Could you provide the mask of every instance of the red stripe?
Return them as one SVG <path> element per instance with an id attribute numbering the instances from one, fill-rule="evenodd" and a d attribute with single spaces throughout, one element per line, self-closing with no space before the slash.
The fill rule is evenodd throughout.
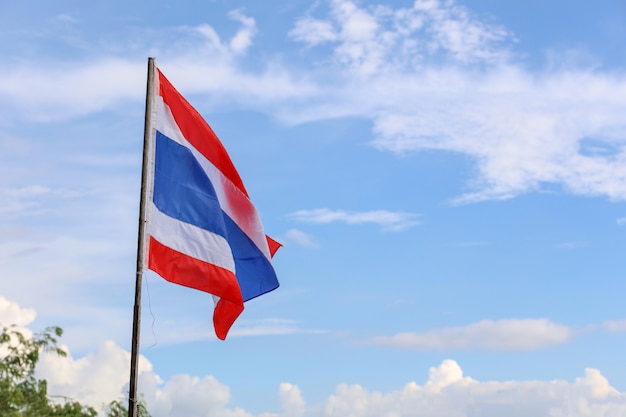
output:
<path id="1" fill-rule="evenodd" d="M 215 307 L 213 318 L 216 335 L 224 341 L 231 326 L 244 309 L 243 298 L 235 275 L 230 271 L 220 267 L 188 256 L 163 245 L 154 238 L 150 236 L 148 263 L 148 268 L 170 282 L 210 293 L 219 297 L 220 300 Z"/>
<path id="2" fill-rule="evenodd" d="M 232 182 L 244 195 L 248 196 L 242 181 L 231 160 L 227 152 L 222 144 L 207 122 L 203 118 L 177 90 L 173 86 L 162 73 L 158 70 L 160 90 L 160 94 L 163 98 L 164 102 L 168 105 L 177 124 L 185 138 Z"/>
<path id="3" fill-rule="evenodd" d="M 270 256 L 273 257 L 274 255 L 281 246 L 283 245 L 270 237 L 266 235 L 266 238 L 270 252 Z"/>
<path id="4" fill-rule="evenodd" d="M 248 194 L 239 175 L 226 150 L 207 122 L 202 117 L 191 105 L 174 87 L 158 68 L 160 94 L 163 98 L 164 102 L 168 105 L 177 124 L 185 138 L 215 166 L 249 199 Z M 239 212 L 246 211 L 246 216 L 250 215 L 249 207 L 237 203 L 237 199 L 229 199 L 233 209 Z M 266 235 L 271 257 L 282 245 Z"/>

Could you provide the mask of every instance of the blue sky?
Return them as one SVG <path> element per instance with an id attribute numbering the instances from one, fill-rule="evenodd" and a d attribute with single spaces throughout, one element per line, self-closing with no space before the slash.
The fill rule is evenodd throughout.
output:
<path id="1" fill-rule="evenodd" d="M 274 2 L 229 1 L 111 2 L 87 5 L 81 1 L 0 2 L 0 262 L 0 320 L 35 332 L 51 324 L 64 327 L 69 359 L 44 358 L 40 373 L 50 381 L 50 391 L 97 405 L 123 396 L 128 377 L 146 69 L 149 56 L 209 122 L 230 153 L 263 220 L 267 233 L 285 244 L 274 258 L 281 288 L 249 303 L 224 343 L 213 337 L 211 296 L 172 285 L 150 272 L 144 275 L 141 386 L 153 415 L 294 417 L 313 416 L 620 416 L 626 413 L 624 276 L 626 241 L 626 138 L 625 7 L 622 2 L 502 1 L 491 0 L 356 2 L 345 0 Z"/>

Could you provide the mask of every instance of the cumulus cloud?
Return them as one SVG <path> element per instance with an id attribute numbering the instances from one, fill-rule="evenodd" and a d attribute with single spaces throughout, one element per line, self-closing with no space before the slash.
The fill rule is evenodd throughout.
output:
<path id="1" fill-rule="evenodd" d="M 360 212 L 352 212 L 341 210 L 334 210 L 326 208 L 309 210 L 300 210 L 290 214 L 290 217 L 298 221 L 321 224 L 336 222 L 341 222 L 349 224 L 357 224 L 372 223 L 381 226 L 383 230 L 390 231 L 403 231 L 419 224 L 416 219 L 420 216 L 414 213 L 400 212 L 396 212 L 384 210 L 379 210 Z"/>
<path id="2" fill-rule="evenodd" d="M 37 374 L 48 381 L 48 392 L 53 396 L 60 396 L 77 400 L 101 410 L 111 401 L 127 398 L 130 353 L 111 341 L 106 341 L 98 351 L 76 359 L 70 355 L 63 358 L 46 354 L 42 356 Z M 200 377 L 183 374 L 175 375 L 165 381 L 154 371 L 151 363 L 145 357 L 140 356 L 138 385 L 150 412 L 153 417 L 181 416 L 192 417 L 253 417 L 252 413 L 230 404 L 231 399 L 230 388 L 210 375 Z M 297 386 L 283 382 L 279 387 L 278 396 L 284 410 L 284 413 L 261 413 L 258 417 L 302 417 L 306 410 L 306 405 Z"/>
<path id="3" fill-rule="evenodd" d="M 431 368 L 428 380 L 422 385 L 412 382 L 405 385 L 403 389 L 389 393 L 371 392 L 359 385 L 340 385 L 333 396 L 328 399 L 322 413 L 322 417 L 338 417 L 342 416 L 361 417 L 393 416 L 412 417 L 454 416 L 465 417 L 499 417 L 504 415 L 512 417 L 542 416 L 559 417 L 572 416 L 617 417 L 626 413 L 626 395 L 615 390 L 598 370 L 589 368 L 585 370 L 585 376 L 577 379 L 573 384 L 563 380 L 547 381 L 494 381 L 480 382 L 464 376 L 460 366 L 454 360 L 444 360 L 439 367 Z"/>
<path id="4" fill-rule="evenodd" d="M 132 242 L 117 244 L 101 234 L 87 237 L 77 237 L 71 234 L 50 236 L 48 230 L 42 227 L 36 230 L 31 226 L 23 226 L 1 229 L 5 233 L 0 238 L 0 258 L 3 263 L 5 276 L 11 278 L 0 281 L 0 293 L 23 304 L 35 305 L 47 324 L 65 323 L 66 337 L 76 349 L 88 346 L 93 349 L 106 339 L 125 340 L 125 327 L 128 320 L 128 311 L 118 307 L 126 299 L 115 294 L 116 299 L 107 303 L 94 295 L 94 291 L 111 294 L 129 293 L 133 289 L 119 286 L 115 282 L 125 282 L 131 262 L 120 261 L 126 253 L 132 253 Z M 94 259 L 102 260 L 97 269 Z"/>
<path id="5" fill-rule="evenodd" d="M 90 353 L 83 357 L 75 359 L 70 353 L 67 357 L 60 357 L 49 354 L 42 355 L 37 371 L 39 376 L 47 380 L 49 394 L 55 396 L 62 396 L 77 399 L 85 403 L 98 407 L 124 396 L 122 390 L 128 382 L 130 369 L 130 353 L 120 347 L 112 341 L 105 341 L 95 353 Z M 151 365 L 145 357 L 141 357 L 139 366 L 140 372 L 151 372 Z M 69 351 L 69 347 L 64 349 Z"/>
<path id="6" fill-rule="evenodd" d="M 400 390 L 386 393 L 372 392 L 360 385 L 340 384 L 322 406 L 321 414 L 316 414 L 308 407 L 298 386 L 290 383 L 281 383 L 277 392 L 283 411 L 279 413 L 267 412 L 258 413 L 258 417 L 302 417 L 306 415 L 320 415 L 324 417 L 366 417 L 391 416 L 406 417 L 463 416 L 498 417 L 502 415 L 525 417 L 532 415 L 584 417 L 619 417 L 626 411 L 626 395 L 615 389 L 598 369 L 589 368 L 572 383 L 563 380 L 543 381 L 478 381 L 465 375 L 456 361 L 448 359 L 429 370 L 425 383 L 409 382 Z M 230 388 L 211 376 L 197 377 L 186 375 L 176 375 L 164 382 L 144 363 L 139 382 L 150 411 L 154 417 L 181 415 L 192 417 L 254 417 L 252 413 L 230 404 Z M 112 344 L 97 354 L 77 360 L 69 359 L 71 369 L 49 367 L 39 374 L 50 381 L 49 390 L 100 407 L 103 401 L 119 398 L 124 387 L 119 378 L 107 379 L 108 385 L 119 389 L 99 389 L 100 383 L 114 371 L 124 374 L 125 366 L 117 358 L 129 354 Z M 105 369 L 104 362 L 109 363 L 109 370 Z M 77 376 L 76 367 L 81 369 Z"/>
<path id="7" fill-rule="evenodd" d="M 106 341 L 98 351 L 76 359 L 71 356 L 61 357 L 43 354 L 36 375 L 48 381 L 48 391 L 50 395 L 70 398 L 92 406 L 98 410 L 103 410 L 105 405 L 114 400 L 127 401 L 130 353 L 111 341 Z M 198 417 L 226 416 L 231 417 L 252 417 L 250 413 L 238 408 L 229 407 L 230 389 L 211 376 L 198 377 L 182 374 L 173 376 L 164 382 L 154 371 L 150 362 L 144 357 L 140 355 L 138 385 L 151 413 L 154 417 L 163 417 L 175 415 Z"/>
<path id="8" fill-rule="evenodd" d="M 491 350 L 533 350 L 565 343 L 569 341 L 575 332 L 567 326 L 554 323 L 546 319 L 504 319 L 502 320 L 484 320 L 464 326 L 445 328 L 419 333 L 401 333 L 388 337 L 378 337 L 370 339 L 367 343 L 395 348 L 425 350 L 486 349 Z"/>
<path id="9" fill-rule="evenodd" d="M 458 416 L 496 417 L 503 415 L 525 417 L 529 415 L 617 417 L 626 412 L 626 395 L 613 388 L 599 370 L 590 368 L 572 383 L 563 380 L 549 381 L 493 381 L 481 382 L 465 375 L 456 361 L 448 359 L 429 370 L 427 380 L 422 384 L 410 381 L 400 390 L 387 393 L 370 392 L 364 386 L 341 384 L 323 404 L 321 415 L 325 417 L 377 417 L 382 415 L 407 417 Z M 57 395 L 64 395 L 101 408 L 104 403 L 123 396 L 129 354 L 114 344 L 108 342 L 96 353 L 79 359 L 44 356 L 38 376 L 49 380 L 49 391 Z M 211 376 L 198 377 L 181 374 L 164 381 L 154 372 L 149 362 L 142 358 L 139 384 L 152 415 L 158 417 L 181 415 L 192 417 L 254 417 L 252 413 L 230 404 L 230 388 Z M 281 383 L 277 392 L 283 409 L 282 413 L 262 412 L 257 417 L 301 417 L 313 414 L 313 409 L 309 409 L 298 386 L 290 383 Z M 107 381 L 106 387 L 102 387 L 102 381 Z"/>
<path id="10" fill-rule="evenodd" d="M 130 353 L 112 341 L 108 340 L 101 344 L 98 350 L 77 358 L 72 355 L 68 346 L 62 346 L 68 355 L 63 358 L 50 353 L 42 353 L 37 369 L 37 378 L 47 379 L 49 396 L 70 398 L 92 406 L 101 411 L 110 401 L 122 399 L 127 396 L 130 361 Z M 152 365 L 144 356 L 140 355 L 139 364 L 139 385 L 151 412 L 154 417 L 177 415 L 192 417 L 211 417 L 215 416 L 242 417 L 252 417 L 252 414 L 240 408 L 229 406 L 230 398 L 230 389 L 211 376 L 195 377 L 188 375 L 176 375 L 164 382 L 155 372 Z M 35 310 L 20 307 L 18 304 L 0 296 L 0 324 L 5 325 L 17 325 L 19 330 L 27 337 L 32 337 L 32 332 L 29 328 L 36 315 Z M 284 382 L 279 388 L 279 396 L 285 412 L 281 414 L 264 413 L 265 416 L 288 417 L 300 417 L 304 415 L 305 405 L 298 387 Z"/>
<path id="11" fill-rule="evenodd" d="M 17 303 L 8 300 L 4 297 L 0 296 L 0 323 L 5 326 L 9 325 L 24 326 L 28 325 L 35 319 L 36 313 L 34 309 L 20 307 Z"/>
<path id="12" fill-rule="evenodd" d="M 141 380 L 146 402 L 150 404 L 149 409 L 154 417 L 163 417 L 175 415 L 194 417 L 215 417 L 219 416 L 234 417 L 252 417 L 250 413 L 238 408 L 229 408 L 230 394 L 229 388 L 211 376 L 199 377 L 194 377 L 187 375 L 176 375 L 162 384 L 154 375 L 144 375 Z"/>
<path id="13" fill-rule="evenodd" d="M 300 390 L 298 386 L 288 383 L 281 383 L 279 387 L 279 395 L 283 410 L 281 414 L 275 413 L 261 413 L 258 417 L 303 417 L 306 413 L 306 403 L 303 398 Z"/>
<path id="14" fill-rule="evenodd" d="M 614 388 L 599 370 L 591 368 L 584 369 L 584 376 L 576 378 L 574 383 L 562 380 L 544 381 L 480 381 L 465 375 L 457 361 L 446 359 L 439 366 L 430 368 L 425 383 L 409 382 L 400 390 L 386 393 L 370 391 L 361 385 L 340 384 L 332 395 L 320 405 L 308 406 L 298 385 L 285 382 L 278 386 L 278 396 L 283 412 L 260 412 L 257 417 L 300 417 L 318 415 L 325 417 L 372 417 L 387 416 L 410 417 L 455 416 L 466 417 L 486 417 L 543 415 L 553 417 L 622 417 L 626 412 L 626 395 Z M 48 380 L 48 390 L 51 395 L 68 397 L 93 406 L 100 410 L 110 401 L 124 398 L 128 387 L 130 353 L 108 340 L 97 351 L 78 358 L 72 356 L 60 357 L 48 354 L 42 355 L 36 376 Z M 153 417 L 180 415 L 190 417 L 254 417 L 253 413 L 231 404 L 230 388 L 212 376 L 175 375 L 164 381 L 145 357 L 141 356 L 139 366 L 139 385 Z M 34 318 L 35 312 L 0 297 L 0 319 L 28 325 Z M 553 326 L 543 325 L 547 329 L 553 331 Z"/>

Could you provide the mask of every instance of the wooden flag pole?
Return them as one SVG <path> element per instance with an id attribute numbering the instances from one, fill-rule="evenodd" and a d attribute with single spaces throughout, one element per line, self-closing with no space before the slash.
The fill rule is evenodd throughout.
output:
<path id="1" fill-rule="evenodd" d="M 148 184 L 149 177 L 150 141 L 152 133 L 152 99 L 154 96 L 154 84 L 155 71 L 154 58 L 148 58 L 148 67 L 144 128 L 144 136 L 142 169 L 140 203 L 138 235 L 137 260 L 134 305 L 131 355 L 129 396 L 128 417 L 137 417 L 137 393 L 138 365 L 140 338 L 141 300 L 142 281 L 144 261 L 144 239 L 146 219 L 146 211 Z"/>

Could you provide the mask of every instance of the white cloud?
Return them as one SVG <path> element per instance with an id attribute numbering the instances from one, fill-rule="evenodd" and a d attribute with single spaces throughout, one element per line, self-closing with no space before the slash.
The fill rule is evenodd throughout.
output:
<path id="1" fill-rule="evenodd" d="M 277 392 L 283 411 L 279 413 L 261 412 L 257 417 L 300 417 L 318 415 L 325 417 L 377 417 L 381 416 L 416 417 L 452 416 L 471 417 L 499 417 L 503 416 L 522 417 L 538 415 L 554 417 L 620 417 L 626 414 L 626 394 L 615 389 L 598 369 L 586 368 L 583 376 L 575 379 L 573 383 L 561 380 L 545 381 L 479 381 L 465 375 L 456 360 L 446 359 L 437 367 L 430 368 L 427 379 L 423 384 L 408 382 L 401 390 L 385 393 L 368 391 L 364 386 L 340 384 L 318 411 L 318 405 L 308 406 L 299 387 L 292 383 L 281 383 Z M 123 399 L 128 387 L 130 353 L 108 340 L 97 351 L 78 358 L 72 356 L 60 357 L 47 354 L 42 355 L 36 376 L 48 380 L 48 392 L 52 395 L 69 397 L 102 410 L 104 405 L 113 400 Z M 165 381 L 158 375 L 149 361 L 142 355 L 139 365 L 139 388 L 147 403 L 149 410 L 154 417 L 181 415 L 188 417 L 254 417 L 252 413 L 231 404 L 230 388 L 211 376 L 175 375 Z M 36 314 L 32 309 L 24 309 L 0 296 L 0 318 L 28 325 Z M 538 323 L 546 331 L 555 331 L 554 325 Z"/>
<path id="2" fill-rule="evenodd" d="M 602 325 L 603 328 L 608 331 L 613 333 L 626 332 L 626 319 L 621 319 L 623 320 L 613 320 L 605 321 Z"/>
<path id="3" fill-rule="evenodd" d="M 496 47 L 504 41 L 512 37 L 504 28 L 485 24 L 470 14 L 467 9 L 449 2 L 427 1 L 419 0 L 414 3 L 413 7 L 393 9 L 386 6 L 378 5 L 367 8 L 359 6 L 357 2 L 346 0 L 329 0 L 328 4 L 330 8 L 327 18 L 314 18 L 310 14 L 297 21 L 290 35 L 294 40 L 300 41 L 312 46 L 328 43 L 334 45 L 334 55 L 337 62 L 347 65 L 362 75 L 372 75 L 380 71 L 394 70 L 399 67 L 421 65 L 423 56 L 445 56 L 457 62 L 498 62 L 509 56 L 505 49 Z"/>
<path id="4" fill-rule="evenodd" d="M 443 361 L 439 367 L 435 368 L 430 368 L 428 381 L 424 384 L 424 388 L 432 392 L 439 393 L 445 388 L 451 385 L 458 385 L 467 386 L 476 381 L 468 377 L 463 377 L 463 372 L 459 365 L 454 361 L 449 359 Z"/>
<path id="5" fill-rule="evenodd" d="M 302 328 L 298 322 L 294 320 L 282 319 L 264 319 L 252 321 L 243 319 L 239 319 L 233 326 L 229 333 L 229 337 L 253 336 L 266 335 L 280 335 L 306 333 L 324 333 L 320 330 Z"/>
<path id="6" fill-rule="evenodd" d="M 316 19 L 310 17 L 306 17 L 299 20 L 290 34 L 295 40 L 304 42 L 314 46 L 315 45 L 336 40 L 338 35 L 335 31 L 333 26 L 330 22 Z"/>
<path id="7" fill-rule="evenodd" d="M 285 237 L 287 240 L 292 241 L 301 246 L 308 247 L 319 247 L 319 244 L 314 240 L 312 236 L 300 230 L 296 229 L 291 229 L 286 232 Z"/>
<path id="8" fill-rule="evenodd" d="M 70 353 L 67 357 L 60 357 L 49 354 L 42 355 L 37 370 L 38 375 L 48 381 L 48 391 L 51 396 L 63 396 L 75 399 L 98 408 L 105 404 L 123 397 L 123 388 L 128 384 L 130 364 L 130 353 L 120 347 L 112 341 L 106 341 L 99 347 L 98 351 L 77 359 L 73 358 Z M 151 372 L 152 365 L 142 355 L 139 366 L 140 372 Z"/>
<path id="9" fill-rule="evenodd" d="M 620 395 L 619 391 L 612 387 L 607 380 L 598 369 L 587 368 L 585 371 L 585 378 L 576 378 L 576 385 L 583 387 L 588 390 L 589 394 L 592 399 L 604 399 Z"/>
<path id="10" fill-rule="evenodd" d="M 230 46 L 234 53 L 239 54 L 244 53 L 249 48 L 252 43 L 252 39 L 256 33 L 256 23 L 254 19 L 244 15 L 240 10 L 234 10 L 229 13 L 230 18 L 238 21 L 242 24 L 242 28 L 237 32 L 230 42 Z"/>
<path id="11" fill-rule="evenodd" d="M 284 119 L 313 120 L 329 117 L 350 116 L 364 117 L 373 121 L 375 137 L 371 144 L 379 149 L 404 154 L 426 150 L 448 151 L 470 156 L 476 163 L 476 176 L 470 184 L 471 191 L 455 199 L 458 204 L 491 199 L 508 199 L 525 192 L 541 190 L 546 184 L 555 184 L 574 194 L 604 196 L 617 200 L 626 199 L 626 124 L 621 116 L 626 105 L 626 76 L 620 72 L 603 72 L 575 62 L 532 73 L 516 62 L 507 46 L 514 38 L 506 29 L 485 23 L 463 7 L 451 1 L 416 1 L 412 8 L 362 7 L 348 1 L 330 1 L 330 10 L 325 16 L 307 17 L 297 23 L 291 37 L 308 44 L 328 47 L 335 58 L 335 71 L 339 80 L 329 94 L 284 115 Z M 355 16 L 367 16 L 368 23 L 358 36 L 351 36 L 351 20 Z M 585 144 L 590 138 L 606 152 L 590 152 Z M 302 35 L 305 29 L 313 30 L 308 37 Z"/>
<path id="12" fill-rule="evenodd" d="M 107 340 L 96 353 L 76 359 L 71 356 L 61 357 L 43 354 L 37 372 L 38 377 L 48 380 L 48 391 L 50 395 L 67 397 L 102 410 L 106 404 L 114 400 L 124 400 L 128 387 L 130 353 L 112 342 Z M 229 406 L 231 397 L 229 388 L 211 375 L 200 377 L 183 374 L 175 375 L 164 382 L 154 371 L 152 365 L 145 357 L 140 355 L 138 387 L 146 402 L 151 415 L 155 417 L 177 416 L 196 417 L 253 417 L 251 413 L 239 408 Z M 304 415 L 305 405 L 298 387 L 284 382 L 279 388 L 279 397 L 285 413 L 261 413 L 265 417 L 300 417 Z"/>
<path id="13" fill-rule="evenodd" d="M 145 95 L 145 64 L 133 62 L 118 58 L 104 58 L 95 63 L 50 63 L 43 72 L 38 66 L 24 64 L 20 67 L 0 67 L 0 73 L 4 79 L 0 83 L 0 99 L 7 99 L 22 111 L 15 114 L 41 121 L 49 121 L 88 114 L 110 108 L 128 99 L 136 100 Z"/>
<path id="14" fill-rule="evenodd" d="M 220 416 L 231 417 L 252 417 L 252 414 L 239 408 L 229 408 L 230 394 L 229 387 L 221 383 L 212 376 L 194 377 L 187 375 L 176 375 L 163 383 L 154 375 L 144 375 L 140 382 L 149 410 L 154 417 L 178 416 L 201 417 L 216 417 Z"/>
<path id="15" fill-rule="evenodd" d="M 75 17 L 70 14 L 64 13 L 57 15 L 56 18 L 58 21 L 71 24 L 77 23 L 79 20 Z"/>
<path id="16" fill-rule="evenodd" d="M 43 200 L 60 199 L 76 197 L 79 193 L 64 189 L 52 189 L 48 187 L 39 185 L 30 185 L 30 186 L 6 188 L 0 188 L 0 214 L 13 217 L 21 217 L 37 215 L 44 213 L 43 204 L 41 204 Z"/>
<path id="17" fill-rule="evenodd" d="M 511 38 L 511 34 L 502 27 L 490 26 L 473 17 L 468 10 L 461 6 L 457 6 L 450 2 L 446 3 L 426 0 L 417 0 L 413 8 L 413 19 L 422 18 L 431 21 L 426 24 L 426 29 L 432 33 L 432 46 L 449 52 L 451 56 L 461 61 L 496 61 L 506 58 L 508 54 L 497 45 L 503 41 Z"/>
<path id="18" fill-rule="evenodd" d="M 416 382 L 409 382 L 400 390 L 387 393 L 370 392 L 364 386 L 341 384 L 323 405 L 321 414 L 313 413 L 314 407 L 308 408 L 299 387 L 290 383 L 280 383 L 278 395 L 283 409 L 282 413 L 262 412 L 257 417 L 298 417 L 318 415 L 325 417 L 363 417 L 396 416 L 409 417 L 462 416 L 499 417 L 503 414 L 514 417 L 526 417 L 530 415 L 581 417 L 621 417 L 626 410 L 626 395 L 614 389 L 600 371 L 590 368 L 572 383 L 563 380 L 545 381 L 493 381 L 481 382 L 465 375 L 457 362 L 448 359 L 429 370 L 428 379 L 421 385 Z M 253 417 L 252 413 L 230 404 L 230 388 L 211 376 L 197 377 L 181 374 L 164 381 L 154 373 L 147 362 L 142 362 L 139 385 L 153 417 L 180 415 L 191 417 Z M 113 344 L 95 354 L 77 360 L 58 358 L 53 359 L 66 362 L 43 368 L 39 376 L 48 379 L 50 392 L 59 393 L 100 408 L 104 403 L 121 397 L 125 384 L 121 377 L 126 375 L 128 353 Z M 105 379 L 107 387 L 101 387 Z"/>
<path id="19" fill-rule="evenodd" d="M 468 377 L 464 377 L 460 366 L 453 360 L 445 360 L 438 368 L 431 368 L 428 380 L 422 385 L 412 382 L 405 385 L 403 389 L 389 393 L 371 392 L 359 385 L 340 385 L 333 396 L 328 399 L 322 413 L 322 417 L 376 417 L 380 416 L 409 417 L 457 416 L 462 417 L 526 417 L 530 416 L 571 417 L 591 416 L 596 417 L 618 417 L 626 414 L 626 396 L 613 388 L 599 371 L 594 369 L 585 369 L 585 377 L 579 378 L 573 383 L 561 380 L 549 381 L 496 381 L 480 382 Z"/>
<path id="20" fill-rule="evenodd" d="M 384 210 L 379 210 L 360 212 L 350 212 L 342 210 L 333 210 L 325 208 L 320 209 L 306 210 L 300 210 L 290 214 L 290 217 L 298 221 L 321 224 L 336 222 L 341 222 L 349 224 L 355 224 L 372 223 L 381 226 L 383 230 L 390 231 L 403 231 L 420 224 L 416 219 L 420 216 L 414 213 L 402 212 L 395 212 Z"/>
<path id="21" fill-rule="evenodd" d="M 408 417 L 457 416 L 497 417 L 504 411 L 509 416 L 523 416 L 527 415 L 617 417 L 626 411 L 626 396 L 617 391 L 598 370 L 590 368 L 572 384 L 565 381 L 499 381 L 480 382 L 464 375 L 459 365 L 454 360 L 444 360 L 439 367 L 430 368 L 428 379 L 423 385 L 410 381 L 399 391 L 387 393 L 370 392 L 362 386 L 341 384 L 325 402 L 321 415 L 325 417 L 375 417 L 383 415 Z M 98 353 L 78 359 L 53 357 L 45 354 L 37 376 L 48 379 L 50 394 L 63 395 L 100 408 L 111 400 L 121 398 L 126 387 L 129 353 L 110 342 L 102 346 Z M 180 415 L 192 417 L 252 417 L 253 413 L 230 405 L 230 389 L 211 376 L 197 377 L 181 374 L 164 381 L 153 371 L 149 362 L 142 357 L 139 385 L 153 417 Z M 258 417 L 301 417 L 312 414 L 312 409 L 308 410 L 300 389 L 295 384 L 283 383 L 279 385 L 279 397 L 284 411 L 280 413 L 262 412 Z M 104 387 L 101 381 L 107 381 Z"/>
<path id="22" fill-rule="evenodd" d="M 158 35 L 147 28 L 145 39 L 150 39 L 150 44 L 130 44 L 127 50 L 115 48 L 110 52 L 104 45 L 98 56 L 63 62 L 57 61 L 42 63 L 23 60 L 17 65 L 0 65 L 0 104 L 12 111 L 15 118 L 48 122 L 78 117 L 97 112 L 120 109 L 128 102 L 143 103 L 145 93 L 146 61 L 137 61 L 136 56 L 156 56 L 158 64 L 164 64 L 161 68 L 184 94 L 212 91 L 216 100 L 237 100 L 245 106 L 261 109 L 267 108 L 267 104 L 286 99 L 296 99 L 312 94 L 316 89 L 313 83 L 301 77 L 296 77 L 281 66 L 268 62 L 256 66 L 256 72 L 247 72 L 240 67 L 240 59 L 251 46 L 257 29 L 255 20 L 237 9 L 229 13 L 230 18 L 239 22 L 241 26 L 231 39 L 222 39 L 211 25 L 206 24 L 190 27 L 161 28 Z"/>
<path id="23" fill-rule="evenodd" d="M 106 341 L 97 352 L 75 360 L 70 354 L 67 358 L 43 354 L 37 372 L 38 377 L 48 380 L 48 391 L 50 395 L 67 397 L 92 406 L 98 410 L 102 410 L 106 404 L 114 400 L 127 401 L 127 396 L 129 373 L 130 353 L 111 341 Z M 229 388 L 211 376 L 198 377 L 187 375 L 174 375 L 165 382 L 153 371 L 151 363 L 144 357 L 140 355 L 138 388 L 148 405 L 150 413 L 155 417 L 163 417 L 175 415 L 194 417 L 211 417 L 215 416 L 240 417 L 251 417 L 251 414 L 239 408 L 229 408 L 230 394 Z"/>
<path id="24" fill-rule="evenodd" d="M 279 387 L 279 396 L 284 412 L 279 414 L 275 413 L 261 413 L 258 417 L 303 417 L 306 413 L 306 404 L 303 398 L 300 390 L 298 386 L 288 383 L 281 383 Z"/>
<path id="25" fill-rule="evenodd" d="M 445 328 L 419 333 L 400 333 L 390 337 L 378 337 L 368 340 L 367 343 L 402 349 L 431 350 L 479 349 L 498 350 L 533 350 L 561 344 L 568 342 L 574 334 L 573 330 L 566 326 L 554 323 L 546 319 L 505 319 L 501 320 L 483 320 L 464 326 Z"/>
<path id="26" fill-rule="evenodd" d="M 0 293 L 23 304 L 35 305 L 46 323 L 65 323 L 66 337 L 75 348 L 88 346 L 93 348 L 108 338 L 123 340 L 125 326 L 127 322 L 127 311 L 120 307 L 127 293 L 130 298 L 131 288 L 115 284 L 125 282 L 127 277 L 132 276 L 132 258 L 126 257 L 125 253 L 133 253 L 133 243 L 117 244 L 106 236 L 75 237 L 71 232 L 66 235 L 50 236 L 46 228 L 21 227 L 13 229 L 12 235 L 3 235 L 0 239 L 0 250 L 5 274 L 12 279 L 0 281 Z M 108 228 L 118 227 L 111 221 Z"/>
<path id="27" fill-rule="evenodd" d="M 36 314 L 35 310 L 30 308 L 22 308 L 16 303 L 8 300 L 4 297 L 0 296 L 0 325 L 7 326 L 15 325 L 19 328 L 23 328 L 31 323 L 35 320 Z"/>
<path id="28" fill-rule="evenodd" d="M 561 243 L 557 245 L 557 248 L 562 249 L 578 249 L 583 248 L 587 246 L 587 242 L 583 241 L 571 241 L 567 242 Z"/>
<path id="29" fill-rule="evenodd" d="M 626 74 L 618 71 L 608 72 L 573 61 L 542 71 L 529 72 L 509 48 L 514 38 L 505 28 L 489 23 L 452 1 L 417 0 L 411 7 L 395 8 L 385 5 L 362 6 L 347 0 L 326 1 L 296 22 L 290 35 L 293 40 L 322 50 L 321 65 L 306 65 L 309 70 L 299 73 L 270 53 L 250 71 L 239 58 L 251 49 L 257 27 L 254 19 L 237 10 L 229 14 L 242 25 L 231 39 L 222 39 L 210 25 L 164 29 L 145 37 L 152 42 L 125 52 L 119 48 L 84 61 L 35 63 L 0 66 L 0 98 L 15 117 L 43 120 L 74 117 L 121 106 L 125 101 L 142 102 L 145 86 L 145 63 L 122 56 L 156 55 L 169 76 L 183 93 L 212 92 L 209 105 L 230 103 L 270 114 L 289 124 L 353 115 L 373 121 L 374 140 L 370 144 L 381 150 L 407 154 L 430 149 L 463 154 L 475 161 L 476 171 L 468 192 L 453 200 L 459 203 L 511 198 L 552 184 L 577 195 L 605 196 L 616 201 L 626 199 L 626 124 L 622 115 L 626 104 Z"/>
<path id="30" fill-rule="evenodd" d="M 455 152 L 471 156 L 476 162 L 478 176 L 472 184 L 478 191 L 464 195 L 457 201 L 462 202 L 509 198 L 521 193 L 541 189 L 542 184 L 559 184 L 571 192 L 584 195 L 604 195 L 614 199 L 626 198 L 624 159 L 626 155 L 620 146 L 610 155 L 585 154 L 581 146 L 583 139 L 590 136 L 607 143 L 624 141 L 626 127 L 617 116 L 618 109 L 626 103 L 616 103 L 610 88 L 626 92 L 626 78 L 574 71 L 570 74 L 549 74 L 532 77 L 511 66 L 500 66 L 478 76 L 458 70 L 403 74 L 393 78 L 376 80 L 377 89 L 388 91 L 391 99 L 398 101 L 402 106 L 390 104 L 383 110 L 370 112 L 375 122 L 374 130 L 378 137 L 372 142 L 377 148 L 403 154 L 429 149 Z"/>

